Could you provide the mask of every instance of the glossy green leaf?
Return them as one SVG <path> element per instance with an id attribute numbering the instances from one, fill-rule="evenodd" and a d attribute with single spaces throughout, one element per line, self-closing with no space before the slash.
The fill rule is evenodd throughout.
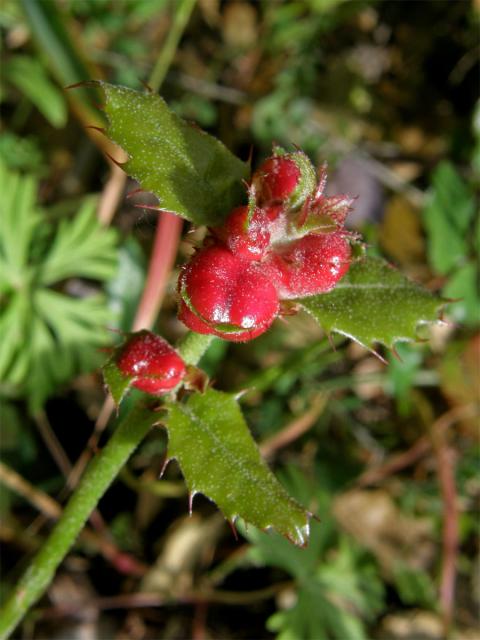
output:
<path id="1" fill-rule="evenodd" d="M 239 517 L 261 529 L 272 528 L 298 545 L 304 545 L 308 542 L 310 514 L 290 497 L 272 474 L 263 460 L 249 431 L 235 397 L 229 394 L 209 389 L 205 394 L 193 394 L 185 404 L 176 403 L 168 405 L 169 413 L 166 423 L 169 438 L 168 457 L 177 459 L 191 494 L 202 493 L 215 502 L 229 520 L 234 521 Z"/>
<path id="2" fill-rule="evenodd" d="M 327 332 L 337 332 L 351 338 L 371 350 L 376 342 L 392 348 L 396 341 L 411 341 L 416 339 L 418 325 L 438 320 L 438 311 L 442 304 L 442 300 L 407 278 L 383 260 L 378 258 L 367 257 L 353 264 L 347 274 L 331 292 L 298 300 L 302 307 L 310 313 Z"/>
<path id="3" fill-rule="evenodd" d="M 105 384 L 108 388 L 117 407 L 118 407 L 128 391 L 134 379 L 134 376 L 126 376 L 121 372 L 116 363 L 116 358 L 112 357 L 103 367 L 102 370 Z"/>
<path id="4" fill-rule="evenodd" d="M 229 212 L 232 207 L 240 203 L 245 191 L 241 181 L 248 178 L 250 166 L 237 158 L 218 140 L 191 124 L 184 121 L 171 111 L 161 97 L 153 93 L 144 93 L 123 87 L 114 86 L 103 82 L 99 83 L 105 95 L 105 109 L 109 122 L 106 135 L 129 155 L 129 159 L 123 166 L 124 170 L 138 181 L 143 188 L 154 193 L 159 198 L 160 208 L 173 212 L 198 224 L 214 225 L 221 221 Z"/>

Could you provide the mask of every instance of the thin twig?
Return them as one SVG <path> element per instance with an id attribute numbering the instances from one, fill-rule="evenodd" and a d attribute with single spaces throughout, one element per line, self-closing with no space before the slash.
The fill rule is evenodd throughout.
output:
<path id="1" fill-rule="evenodd" d="M 119 167 L 112 162 L 111 165 L 110 175 L 103 188 L 100 198 L 97 211 L 97 216 L 100 223 L 105 226 L 110 225 L 121 198 L 124 191 L 127 178 L 127 174 Z"/>
<path id="2" fill-rule="evenodd" d="M 448 429 L 460 420 L 473 417 L 478 414 L 478 407 L 472 402 L 471 404 L 455 407 L 444 414 L 434 422 L 430 430 L 430 435 L 437 462 L 437 471 L 443 503 L 442 556 L 442 568 L 439 592 L 445 635 L 449 633 L 454 616 L 456 569 L 459 541 L 459 511 L 457 505 L 455 478 L 455 450 L 448 444 L 447 435 Z"/>
<path id="3" fill-rule="evenodd" d="M 85 602 L 84 606 L 94 609 L 101 610 L 127 609 L 134 608 L 149 608 L 167 606 L 175 604 L 188 604 L 211 603 L 234 605 L 242 606 L 264 600 L 270 599 L 280 592 L 292 586 L 292 581 L 279 582 L 265 588 L 246 592 L 246 591 L 201 590 L 189 592 L 175 598 L 158 593 L 142 593 L 124 594 L 116 596 L 96 598 Z M 78 606 L 74 602 L 53 608 L 45 609 L 42 614 L 46 618 L 53 618 L 73 614 L 78 611 Z"/>
<path id="4" fill-rule="evenodd" d="M 423 436 L 417 440 L 413 446 L 406 451 L 392 455 L 381 464 L 372 468 L 368 469 L 358 477 L 355 483 L 357 487 L 364 487 L 380 483 L 390 476 L 409 466 L 414 464 L 431 450 L 431 441 L 427 436 Z"/>
<path id="5" fill-rule="evenodd" d="M 311 408 L 305 413 L 288 424 L 280 431 L 264 441 L 260 446 L 260 451 L 263 456 L 268 457 L 272 456 L 277 450 L 286 446 L 300 437 L 310 429 L 324 410 L 327 400 L 327 395 L 321 395 L 316 398 Z"/>
<path id="6" fill-rule="evenodd" d="M 194 612 L 192 623 L 192 640 L 205 640 L 206 636 L 206 622 L 207 616 L 208 606 L 206 602 L 200 602 L 195 605 Z"/>
<path id="7" fill-rule="evenodd" d="M 445 634 L 449 632 L 453 620 L 455 593 L 456 569 L 459 541 L 459 530 L 455 475 L 455 450 L 445 444 L 438 444 L 436 448 L 437 470 L 443 502 L 442 561 L 442 567 L 439 591 Z"/>
<path id="8" fill-rule="evenodd" d="M 148 82 L 153 91 L 157 92 L 162 84 L 165 77 L 170 67 L 176 52 L 179 42 L 184 31 L 196 2 L 196 0 L 183 0 L 175 4 L 175 14 L 166 40 L 158 57 L 155 65 Z"/>
<path id="9" fill-rule="evenodd" d="M 61 505 L 47 494 L 35 487 L 14 470 L 0 462 L 0 482 L 25 499 L 48 519 L 57 520 L 61 517 L 63 511 Z M 130 555 L 120 551 L 116 545 L 97 533 L 86 527 L 79 535 L 83 540 L 96 548 L 119 571 L 133 575 L 143 575 L 146 571 L 146 566 L 141 563 Z"/>
<path id="10" fill-rule="evenodd" d="M 247 103 L 247 95 L 243 92 L 237 89 L 221 85 L 193 76 L 184 73 L 180 73 L 173 78 L 184 88 L 190 91 L 214 100 L 222 101 L 230 104 L 241 105 Z"/>
<path id="11" fill-rule="evenodd" d="M 71 463 L 51 426 L 45 411 L 43 409 L 35 414 L 34 419 L 42 437 L 52 457 L 59 468 L 63 476 L 66 478 L 71 470 Z"/>
<path id="12" fill-rule="evenodd" d="M 100 437 L 107 425 L 115 406 L 112 398 L 110 394 L 107 394 L 94 426 L 94 429 L 85 447 L 69 473 L 67 479 L 66 486 L 69 490 L 73 490 L 77 485 L 82 474 L 98 445 Z"/>
<path id="13" fill-rule="evenodd" d="M 19 474 L 15 471 L 11 469 L 6 465 L 0 462 L 0 482 L 19 495 L 23 497 L 48 518 L 52 519 L 56 519 L 60 516 L 62 511 L 61 507 L 55 500 L 45 493 L 32 485 Z"/>

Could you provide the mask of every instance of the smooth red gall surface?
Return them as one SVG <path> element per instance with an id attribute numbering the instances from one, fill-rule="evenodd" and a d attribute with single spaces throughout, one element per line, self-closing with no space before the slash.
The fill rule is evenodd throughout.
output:
<path id="1" fill-rule="evenodd" d="M 274 285 L 262 271 L 262 264 L 242 259 L 234 255 L 227 249 L 217 244 L 200 250 L 183 269 L 179 281 L 179 291 L 184 301 L 191 311 L 212 328 L 211 332 L 231 340 L 230 332 L 245 332 L 245 340 L 251 339 L 269 327 L 279 312 L 279 302 L 277 292 Z"/>
<path id="2" fill-rule="evenodd" d="M 329 292 L 347 272 L 350 266 L 351 254 L 350 245 L 342 233 L 334 233 L 317 235 L 311 234 L 278 248 L 275 252 L 270 255 L 265 268 L 269 271 L 271 279 L 277 287 L 280 299 L 289 299 Z"/>
<path id="3" fill-rule="evenodd" d="M 260 167 L 254 175 L 253 182 L 259 201 L 263 204 L 274 202 L 285 201 L 295 190 L 299 184 L 301 177 L 301 171 L 293 159 L 282 156 L 273 156 L 265 161 Z"/>
<path id="4" fill-rule="evenodd" d="M 214 335 L 232 342 L 245 342 L 253 339 L 265 332 L 268 327 L 261 327 L 251 330 L 235 332 L 229 331 L 228 333 L 216 329 L 202 320 L 190 310 L 182 299 L 179 304 L 178 317 L 188 328 L 198 333 L 203 334 Z"/>
<path id="5" fill-rule="evenodd" d="M 169 343 L 162 338 L 148 331 L 141 331 L 131 337 L 123 347 L 117 359 L 117 366 L 124 375 L 135 378 L 131 385 L 147 393 L 156 395 L 168 392 L 181 382 L 186 373 L 186 366 L 182 359 Z"/>
<path id="6" fill-rule="evenodd" d="M 213 229 L 214 234 L 232 253 L 241 258 L 252 260 L 259 260 L 264 257 L 269 247 L 270 242 L 269 221 L 266 214 L 262 209 L 256 208 L 250 220 L 248 220 L 249 212 L 249 206 L 242 206 L 236 208 L 230 213 L 222 227 Z"/>

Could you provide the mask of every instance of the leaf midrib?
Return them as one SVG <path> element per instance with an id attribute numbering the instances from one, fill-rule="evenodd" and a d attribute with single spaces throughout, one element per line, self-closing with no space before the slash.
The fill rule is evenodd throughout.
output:
<path id="1" fill-rule="evenodd" d="M 226 447 L 222 439 L 210 428 L 209 424 L 205 422 L 198 416 L 194 412 L 190 407 L 183 405 L 178 409 L 181 411 L 209 435 L 216 445 L 218 444 L 221 451 L 225 452 L 228 461 L 232 461 L 235 466 L 236 467 L 241 470 L 246 479 L 254 481 L 256 479 L 242 462 L 231 453 L 229 448 Z M 277 486 L 270 476 L 271 472 L 258 454 L 260 458 L 254 463 L 266 472 L 266 478 L 272 488 L 278 495 L 282 495 L 280 484 Z"/>

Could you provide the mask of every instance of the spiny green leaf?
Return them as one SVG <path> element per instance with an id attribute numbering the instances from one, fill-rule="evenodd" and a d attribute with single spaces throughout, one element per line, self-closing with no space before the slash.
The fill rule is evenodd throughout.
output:
<path id="1" fill-rule="evenodd" d="M 118 407 L 128 391 L 134 379 L 134 376 L 125 376 L 120 370 L 117 365 L 115 357 L 113 357 L 103 366 L 102 370 L 105 384 L 106 384 L 117 407 Z"/>
<path id="2" fill-rule="evenodd" d="M 318 321 L 325 331 L 340 333 L 371 349 L 375 343 L 380 343 L 392 348 L 396 341 L 412 341 L 416 339 L 418 325 L 438 320 L 438 311 L 442 304 L 442 300 L 423 288 L 409 280 L 383 260 L 378 258 L 367 257 L 352 264 L 348 273 L 331 292 L 298 300 L 301 305 Z"/>
<path id="3" fill-rule="evenodd" d="M 129 155 L 129 160 L 123 166 L 124 170 L 138 181 L 144 189 L 152 192 L 159 198 L 160 208 L 171 211 L 197 224 L 216 225 L 229 213 L 232 207 L 240 203 L 244 192 L 241 181 L 249 177 L 249 166 L 231 154 L 220 141 L 181 119 L 171 111 L 161 97 L 152 93 L 143 93 L 123 87 L 118 87 L 103 82 L 99 83 L 105 94 L 105 109 L 109 122 L 107 135 Z"/>
<path id="4" fill-rule="evenodd" d="M 204 394 L 193 394 L 185 404 L 176 403 L 168 405 L 169 413 L 166 423 L 169 437 L 168 457 L 177 459 L 191 494 L 202 493 L 214 501 L 229 520 L 234 521 L 239 517 L 261 529 L 272 528 L 298 545 L 304 545 L 308 542 L 310 514 L 290 497 L 269 470 L 252 438 L 237 402 L 232 395 L 210 389 Z"/>

